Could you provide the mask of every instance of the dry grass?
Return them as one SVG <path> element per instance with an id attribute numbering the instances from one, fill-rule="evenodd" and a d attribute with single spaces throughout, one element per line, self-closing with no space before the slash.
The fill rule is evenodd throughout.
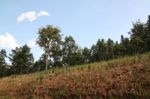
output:
<path id="1" fill-rule="evenodd" d="M 132 98 L 145 98 L 149 99 L 150 97 L 150 53 L 149 53 L 142 55 L 138 55 L 131 57 L 126 57 L 109 61 L 105 61 L 103 62 L 84 65 L 77 66 L 68 68 L 63 68 L 59 69 L 59 68 L 49 70 L 47 73 L 43 72 L 35 73 L 27 75 L 15 76 L 8 77 L 0 79 L 0 96 L 20 97 L 27 98 L 35 98 L 39 97 L 44 99 L 80 99 L 84 98 L 91 99 L 99 99 L 99 98 L 103 99 L 107 98 L 114 99 L 125 98 L 123 99 Z"/>

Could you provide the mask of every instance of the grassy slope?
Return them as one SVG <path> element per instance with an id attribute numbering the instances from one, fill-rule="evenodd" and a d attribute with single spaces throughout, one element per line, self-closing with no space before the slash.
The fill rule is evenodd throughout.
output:
<path id="1" fill-rule="evenodd" d="M 87 98 L 91 99 L 108 98 L 116 99 L 116 95 L 119 98 L 132 98 L 141 97 L 150 98 L 150 53 L 145 54 L 133 56 L 134 57 L 126 57 L 118 59 L 96 63 L 78 66 L 74 67 L 58 69 L 52 69 L 47 72 L 48 73 L 42 72 L 41 72 L 25 75 L 15 76 L 15 75 L 8 77 L 0 79 L 0 96 L 7 96 L 7 98 L 14 97 L 21 97 L 25 98 L 30 97 L 35 98 L 39 97 L 48 99 L 52 98 L 57 99 L 65 98 L 63 99 L 70 98 L 68 99 L 74 98 L 72 99 L 81 98 Z"/>

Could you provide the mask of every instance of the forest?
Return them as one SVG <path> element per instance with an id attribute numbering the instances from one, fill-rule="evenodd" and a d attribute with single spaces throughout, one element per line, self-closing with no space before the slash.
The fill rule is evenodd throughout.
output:
<path id="1" fill-rule="evenodd" d="M 30 47 L 26 45 L 13 49 L 9 55 L 7 55 L 7 53 L 5 49 L 0 49 L 0 77 L 4 77 L 9 76 L 15 74 L 26 74 L 30 73 L 44 70 L 48 70 L 50 68 L 75 66 L 76 65 L 85 64 L 103 61 L 118 58 L 125 56 L 131 56 L 148 52 L 150 51 L 150 16 L 148 16 L 147 22 L 144 23 L 139 20 L 134 23 L 133 22 L 133 26 L 129 32 L 130 37 L 125 37 L 121 34 L 120 41 L 114 41 L 110 38 L 106 40 L 105 38 L 98 39 L 96 43 L 91 46 L 90 48 L 86 47 L 82 48 L 77 44 L 72 36 L 66 36 L 63 40 L 61 35 L 61 31 L 59 28 L 52 25 L 47 25 L 38 29 L 38 37 L 36 43 L 42 48 L 44 52 L 39 59 L 39 60 L 35 61 L 32 53 Z M 9 64 L 5 61 L 7 57 L 11 63 L 12 64 Z"/>

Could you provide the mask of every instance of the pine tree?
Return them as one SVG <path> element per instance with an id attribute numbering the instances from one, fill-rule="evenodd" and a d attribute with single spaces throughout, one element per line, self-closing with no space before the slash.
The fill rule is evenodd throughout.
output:
<path id="1" fill-rule="evenodd" d="M 14 50 L 12 50 L 12 53 L 11 53 L 9 58 L 12 64 L 12 69 L 11 67 L 12 73 L 17 74 L 22 74 L 30 72 L 31 67 L 32 68 L 34 61 L 32 53 L 30 52 L 30 48 L 26 45 L 22 46 L 24 47 L 17 48 Z"/>
<path id="2" fill-rule="evenodd" d="M 7 57 L 6 52 L 3 48 L 0 52 L 0 77 L 2 77 L 6 75 L 6 70 L 7 70 L 6 66 L 7 66 L 5 59 Z"/>

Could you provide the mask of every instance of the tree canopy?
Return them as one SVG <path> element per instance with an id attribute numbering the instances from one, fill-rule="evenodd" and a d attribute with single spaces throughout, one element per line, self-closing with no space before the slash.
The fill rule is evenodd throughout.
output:
<path id="1" fill-rule="evenodd" d="M 86 47 L 82 48 L 76 44 L 75 39 L 71 36 L 67 36 L 62 39 L 61 32 L 59 28 L 51 25 L 48 25 L 39 29 L 38 32 L 37 45 L 38 43 L 39 47 L 43 48 L 44 53 L 41 55 L 40 59 L 34 62 L 34 59 L 29 47 L 26 45 L 23 46 L 12 50 L 11 54 L 8 56 L 10 60 L 11 64 L 9 66 L 6 62 L 7 55 L 5 50 L 3 49 L 0 50 L 0 77 L 1 77 L 12 74 L 20 74 L 38 71 L 44 70 L 46 67 L 46 70 L 50 67 L 72 66 L 80 64 L 84 64 L 89 63 L 102 61 L 125 56 L 128 55 L 132 55 L 144 53 L 150 51 L 150 16 L 148 16 L 148 19 L 146 23 L 142 23 L 139 19 L 137 22 L 133 23 L 133 26 L 129 32 L 130 37 L 125 37 L 121 34 L 120 41 L 114 41 L 110 38 L 106 40 L 102 38 L 97 40 L 97 42 L 90 47 Z"/>
<path id="2" fill-rule="evenodd" d="M 12 63 L 12 67 L 11 68 L 13 73 L 21 74 L 30 72 L 30 70 L 32 67 L 34 63 L 34 61 L 32 53 L 30 52 L 30 48 L 26 45 L 22 46 L 24 47 L 17 48 L 11 51 L 13 52 L 11 53 L 9 58 Z"/>

